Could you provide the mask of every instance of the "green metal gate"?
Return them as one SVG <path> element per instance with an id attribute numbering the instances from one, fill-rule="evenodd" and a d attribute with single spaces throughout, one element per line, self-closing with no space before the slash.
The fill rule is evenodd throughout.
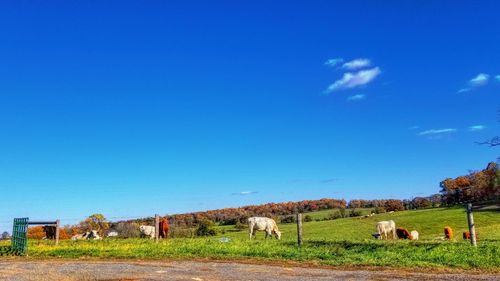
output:
<path id="1" fill-rule="evenodd" d="M 20 255 L 26 255 L 27 253 L 27 234 L 28 224 L 29 218 L 15 218 L 13 224 L 13 229 L 11 241 L 12 241 L 11 247 L 14 253 Z"/>

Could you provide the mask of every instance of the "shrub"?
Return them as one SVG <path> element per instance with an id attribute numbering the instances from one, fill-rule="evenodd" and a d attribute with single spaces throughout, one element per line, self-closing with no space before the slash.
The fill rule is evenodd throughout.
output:
<path id="1" fill-rule="evenodd" d="M 200 222 L 196 230 L 196 235 L 199 236 L 212 236 L 216 235 L 216 231 L 214 223 L 210 220 L 205 220 Z"/>
<path id="2" fill-rule="evenodd" d="M 119 237 L 124 238 L 135 238 L 140 237 L 140 234 L 139 225 L 135 223 L 121 222 L 120 222 L 113 226 L 113 229 L 117 232 Z"/>
<path id="3" fill-rule="evenodd" d="M 385 211 L 387 210 L 383 207 L 376 207 L 375 209 L 375 213 L 378 214 L 387 212 Z"/>
<path id="4" fill-rule="evenodd" d="M 194 228 L 182 227 L 174 227 L 170 229 L 169 236 L 172 238 L 193 238 L 194 236 Z"/>
<path id="5" fill-rule="evenodd" d="M 346 216 L 346 212 L 345 208 L 341 208 L 340 210 L 339 208 L 340 217 L 345 218 Z"/>
<path id="6" fill-rule="evenodd" d="M 311 222 L 313 220 L 311 216 L 310 215 L 306 215 L 304 218 L 304 222 Z"/>
<path id="7" fill-rule="evenodd" d="M 352 217 L 358 217 L 362 215 L 362 212 L 358 210 L 352 209 L 350 212 L 349 216 Z"/>
<path id="8" fill-rule="evenodd" d="M 327 218 L 329 220 L 334 220 L 342 217 L 342 216 L 341 212 L 337 211 L 330 213 Z M 343 210 L 342 208 L 341 210 Z"/>
<path id="9" fill-rule="evenodd" d="M 296 222 L 295 216 L 291 215 L 293 216 L 286 216 L 281 219 L 281 223 L 292 223 Z"/>
<path id="10" fill-rule="evenodd" d="M 243 230 L 243 229 L 247 228 L 247 225 L 243 223 L 242 223 L 239 221 L 237 221 L 235 225 L 235 229 L 239 231 Z"/>

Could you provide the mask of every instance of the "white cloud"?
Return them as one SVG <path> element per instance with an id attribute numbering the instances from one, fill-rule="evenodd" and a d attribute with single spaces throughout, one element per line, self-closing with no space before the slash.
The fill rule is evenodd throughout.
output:
<path id="1" fill-rule="evenodd" d="M 485 85 L 488 82 L 490 75 L 483 73 L 481 73 L 469 81 L 469 85 L 472 87 L 477 87 Z"/>
<path id="2" fill-rule="evenodd" d="M 233 195 L 242 195 L 242 196 L 255 194 L 259 193 L 256 191 L 241 191 L 243 192 L 233 193 Z"/>
<path id="3" fill-rule="evenodd" d="M 457 93 L 463 93 L 468 92 L 474 89 L 475 88 L 483 86 L 487 84 L 491 75 L 484 73 L 479 73 L 477 76 L 468 81 L 468 87 L 463 88 L 457 91 Z"/>
<path id="4" fill-rule="evenodd" d="M 339 90 L 354 88 L 360 86 L 367 84 L 374 80 L 381 72 L 379 66 L 371 69 L 366 70 L 362 70 L 354 73 L 350 72 L 345 73 L 341 79 L 336 81 L 327 88 L 327 92 L 331 92 Z"/>
<path id="5" fill-rule="evenodd" d="M 475 126 L 471 126 L 467 129 L 469 129 L 469 131 L 478 131 L 482 130 L 486 128 L 486 126 L 482 125 L 473 125 Z"/>
<path id="6" fill-rule="evenodd" d="M 420 132 L 421 133 L 418 133 L 419 136 L 430 135 L 436 135 L 445 133 L 449 133 L 456 132 L 457 130 L 453 128 L 446 128 L 444 129 L 432 129 Z"/>
<path id="7" fill-rule="evenodd" d="M 471 91 L 471 88 L 463 88 L 459 90 L 458 89 L 457 93 L 462 93 Z"/>
<path id="8" fill-rule="evenodd" d="M 325 65 L 333 67 L 343 62 L 344 61 L 343 58 L 332 58 L 334 59 L 329 59 L 324 63 Z"/>
<path id="9" fill-rule="evenodd" d="M 342 66 L 342 68 L 352 70 L 363 68 L 367 67 L 371 65 L 371 61 L 369 59 L 359 58 L 360 59 L 355 59 L 345 63 Z"/>
<path id="10" fill-rule="evenodd" d="M 365 99 L 366 96 L 363 94 L 358 94 L 350 96 L 346 99 L 349 101 L 357 101 Z"/>

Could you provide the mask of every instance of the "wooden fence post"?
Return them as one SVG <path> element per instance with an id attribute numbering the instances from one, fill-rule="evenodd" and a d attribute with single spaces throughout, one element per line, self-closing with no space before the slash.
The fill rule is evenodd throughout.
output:
<path id="1" fill-rule="evenodd" d="M 159 238 L 159 223 L 160 219 L 158 214 L 155 214 L 155 239 L 158 244 Z"/>
<path id="2" fill-rule="evenodd" d="M 56 240 L 55 244 L 57 245 L 59 244 L 60 234 L 60 220 L 58 220 L 60 219 L 56 220 L 56 232 L 55 236 L 56 236 L 55 238 Z"/>
<path id="3" fill-rule="evenodd" d="M 467 205 L 467 212 L 468 226 L 470 235 L 471 243 L 473 246 L 477 246 L 476 236 L 475 229 L 474 221 L 472 211 L 472 205 L 473 204 L 469 203 Z"/>
<path id="4" fill-rule="evenodd" d="M 302 235 L 303 234 L 302 229 L 302 213 L 297 213 L 296 217 L 297 227 L 297 238 L 298 246 L 302 246 L 303 242 Z"/>

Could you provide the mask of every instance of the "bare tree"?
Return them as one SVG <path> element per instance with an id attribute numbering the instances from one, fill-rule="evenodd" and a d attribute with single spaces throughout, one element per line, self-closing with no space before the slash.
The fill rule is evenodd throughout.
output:
<path id="1" fill-rule="evenodd" d="M 489 140 L 481 142 L 476 142 L 477 144 L 482 145 L 486 145 L 490 147 L 493 147 L 500 146 L 500 136 L 494 136 Z M 497 114 L 498 114 L 498 122 L 500 122 L 500 109 Z M 498 157 L 497 160 L 500 161 L 500 157 Z"/>

